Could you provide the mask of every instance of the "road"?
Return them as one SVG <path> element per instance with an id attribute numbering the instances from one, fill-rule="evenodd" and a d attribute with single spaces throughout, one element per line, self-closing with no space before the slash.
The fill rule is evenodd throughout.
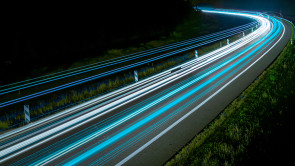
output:
<path id="1" fill-rule="evenodd" d="M 191 50 L 195 48 L 227 38 L 236 34 L 240 34 L 245 31 L 250 29 L 258 24 L 254 20 L 253 22 L 237 27 L 214 33 L 203 36 L 190 39 L 174 43 L 128 55 L 111 59 L 104 61 L 91 64 L 55 73 L 22 81 L 14 83 L 8 85 L 0 86 L 0 96 L 4 96 L 0 100 L 0 108 L 6 107 L 38 97 L 50 94 L 64 89 L 69 88 L 112 75 L 113 74 L 128 70 L 168 57 Z M 18 93 L 21 89 L 22 93 Z M 111 69 L 105 69 L 111 67 Z"/>
<path id="2" fill-rule="evenodd" d="M 74 110 L 78 109 L 77 113 L 48 123 L 44 120 L 20 129 L 1 135 L 0 161 L 2 165 L 117 165 L 161 165 L 200 131 L 252 82 L 278 55 L 290 39 L 292 30 L 290 25 L 272 17 L 265 17 L 251 13 L 220 10 L 203 10 L 203 12 L 237 15 L 244 17 L 250 17 L 259 21 L 260 27 L 252 33 L 239 40 L 203 56 L 164 72 L 136 83 L 105 96 L 72 108 Z M 42 130 L 35 130 L 37 126 L 43 126 Z"/>

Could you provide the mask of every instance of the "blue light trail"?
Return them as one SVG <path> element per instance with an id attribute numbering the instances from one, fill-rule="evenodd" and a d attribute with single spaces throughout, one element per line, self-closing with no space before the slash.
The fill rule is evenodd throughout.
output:
<path id="1" fill-rule="evenodd" d="M 141 63 L 136 63 L 122 67 L 106 72 L 79 80 L 75 81 L 56 87 L 39 92 L 29 95 L 12 100 L 0 103 L 0 108 L 21 102 L 29 100 L 33 98 L 45 95 L 54 92 L 71 87 L 84 83 L 97 79 L 113 74 L 126 70 L 134 68 L 151 62 L 167 57 L 187 51 L 203 45 L 211 43 L 228 37 L 242 32 L 237 30 L 237 32 L 231 31 L 232 32 L 227 32 L 225 36 L 218 37 L 218 35 L 213 35 L 207 38 L 200 39 L 196 41 L 201 41 L 206 39 L 207 41 L 174 51 L 152 58 L 139 62 Z M 100 65 L 98 67 L 82 69 L 82 71 L 76 71 L 71 74 L 71 72 L 48 78 L 45 80 L 41 80 L 33 82 L 33 81 L 26 84 L 22 84 L 18 86 L 13 87 L 2 90 L 0 90 L 0 95 L 1 95 L 16 91 L 35 86 L 61 79 L 91 71 L 99 69 L 113 65 L 118 64 L 129 61 L 146 56 L 151 54 L 147 54 L 139 56 L 131 58 L 121 59 L 116 62 L 113 62 Z M 163 49 L 159 51 L 153 53 L 157 53 L 167 51 L 167 49 Z M 252 23 L 246 27 L 247 29 L 250 25 L 252 26 L 256 24 Z M 217 37 L 211 40 L 213 37 Z M 188 44 L 193 44 L 192 42 Z M 246 29 L 241 29 L 244 30 Z"/>
<path id="2" fill-rule="evenodd" d="M 124 96 L 120 96 L 112 102 L 93 108 L 91 112 L 84 112 L 81 117 L 73 118 L 69 117 L 70 120 L 62 124 L 40 134 L 11 146 L 4 149 L 0 149 L 0 163 L 8 158 L 12 158 L 18 154 L 29 152 L 29 150 L 56 138 L 60 138 L 52 144 L 27 155 L 14 163 L 14 165 L 44 165 L 54 163 L 58 165 L 76 165 L 88 163 L 91 165 L 106 165 L 113 161 L 119 156 L 136 145 L 141 147 L 130 153 L 124 159 L 119 161 L 118 165 L 123 164 L 166 132 L 170 130 L 176 124 L 183 120 L 199 107 L 205 101 L 240 75 L 259 60 L 280 41 L 284 34 L 285 28 L 281 22 L 277 19 L 272 17 L 268 20 L 257 14 L 249 14 L 241 12 L 231 11 L 214 10 L 205 12 L 214 12 L 222 14 L 245 15 L 251 15 L 261 20 L 261 27 L 252 33 L 239 40 L 228 45 L 225 49 L 221 49 L 208 54 L 206 58 L 202 61 L 200 56 L 200 61 L 194 60 L 186 63 L 187 67 L 183 66 L 181 70 L 169 74 L 158 81 Z M 65 137 L 61 135 L 70 131 L 76 131 L 70 135 Z M 79 128 L 91 121 L 91 123 L 80 130 Z M 96 120 L 109 114 L 111 114 L 100 121 Z M 193 106 L 193 110 L 187 110 Z M 148 140 L 142 144 L 142 140 Z M 180 81 L 175 83 L 172 82 L 178 80 Z"/>

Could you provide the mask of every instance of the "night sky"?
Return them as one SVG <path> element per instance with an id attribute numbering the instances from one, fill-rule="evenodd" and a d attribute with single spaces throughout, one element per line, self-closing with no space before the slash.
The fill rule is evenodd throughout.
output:
<path id="1" fill-rule="evenodd" d="M 1 71 L 2 78 L 21 76 L 24 71 L 44 66 L 53 67 L 61 66 L 66 67 L 72 63 L 80 60 L 86 57 L 93 57 L 102 54 L 106 49 L 113 48 L 122 48 L 132 46 L 144 42 L 155 39 L 155 37 L 167 33 L 185 17 L 189 9 L 188 3 L 177 0 L 159 2 L 155 0 L 152 0 L 147 3 L 140 1 L 126 1 L 112 2 L 108 1 L 104 2 L 98 1 L 94 3 L 68 3 L 64 4 L 51 2 L 14 4 L 7 5 L 8 11 L 5 24 L 7 39 L 9 46 L 6 54 L 2 54 L 0 63 Z"/>
<path id="2" fill-rule="evenodd" d="M 172 24 L 174 20 L 178 20 L 183 15 L 184 9 L 184 4 L 176 1 L 173 3 L 169 2 L 169 6 L 164 3 L 159 3 L 151 1 L 147 4 L 136 2 L 120 1 L 122 2 L 108 3 L 103 3 L 99 4 L 95 3 L 91 4 L 72 3 L 66 4 L 40 4 L 38 7 L 27 5 L 23 8 L 20 4 L 17 9 L 13 9 L 15 13 L 14 18 L 10 20 L 11 32 L 15 41 L 14 54 L 19 54 L 18 50 L 22 49 L 16 44 L 27 45 L 29 54 L 34 54 L 34 50 L 39 51 L 32 47 L 37 44 L 47 45 L 44 48 L 51 50 L 50 46 L 60 45 L 59 41 L 65 40 L 74 41 L 72 40 L 85 42 L 85 45 L 80 49 L 92 47 L 84 40 L 88 40 L 90 42 L 97 41 L 96 45 L 102 48 L 110 44 L 110 40 L 115 40 L 122 37 L 128 37 L 139 33 L 142 34 L 148 29 L 162 26 L 163 24 L 167 25 Z M 55 48 L 60 50 L 68 45 L 64 42 L 62 48 Z"/>

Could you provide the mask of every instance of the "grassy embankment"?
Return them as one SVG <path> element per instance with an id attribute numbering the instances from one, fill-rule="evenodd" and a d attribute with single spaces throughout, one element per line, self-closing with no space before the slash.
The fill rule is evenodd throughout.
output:
<path id="1" fill-rule="evenodd" d="M 109 77 L 104 80 L 93 82 L 70 90 L 64 91 L 30 102 L 31 108 L 31 119 L 35 120 L 50 114 L 54 113 L 72 105 L 77 104 L 106 93 L 134 82 L 134 78 L 131 70 L 114 76 Z M 124 49 L 113 49 L 108 51 L 106 55 L 98 58 L 92 61 L 87 59 L 83 62 L 76 63 L 72 67 L 80 66 L 86 63 L 92 63 L 105 60 L 109 58 L 119 57 L 128 54 L 156 47 L 178 41 L 193 37 L 193 35 L 199 33 L 200 28 L 196 19 L 195 21 L 196 16 L 190 16 L 182 25 L 176 28 L 176 30 L 171 33 L 170 37 L 166 38 L 162 37 L 162 40 L 152 41 L 141 45 L 143 46 L 135 49 L 135 47 Z M 139 70 L 139 78 L 142 79 L 189 60 L 195 57 L 192 51 L 184 55 L 179 55 L 171 57 L 143 66 Z M 18 126 L 24 124 L 24 116 L 22 110 L 22 105 L 5 110 L 1 110 L 2 122 L 0 120 L 0 129 L 4 129 L 10 126 Z M 200 56 L 213 50 L 220 47 L 220 42 L 222 43 L 222 46 L 226 44 L 226 39 L 209 45 L 199 48 L 199 54 Z M 242 36 L 241 33 L 230 38 L 231 42 Z M 190 28 L 192 27 L 199 27 L 199 28 Z M 251 31 L 247 31 L 246 34 L 250 32 Z"/>
<path id="2" fill-rule="evenodd" d="M 294 126 L 292 123 L 295 117 L 295 106 L 294 102 L 295 96 L 295 46 L 289 43 L 280 55 L 270 67 L 260 75 L 258 79 L 253 83 L 236 99 L 211 123 L 166 164 L 166 166 L 179 165 L 260 165 L 276 164 L 281 165 L 291 165 L 294 160 L 294 139 Z"/>
<path id="3" fill-rule="evenodd" d="M 47 104 L 44 104 L 40 102 L 33 102 L 32 105 L 40 105 L 40 108 L 34 109 L 30 112 L 32 119 L 35 120 L 63 109 L 66 107 L 77 104 L 101 95 L 111 91 L 127 85 L 134 82 L 134 76 L 130 73 L 125 73 L 123 77 L 112 77 L 105 81 L 92 84 L 85 86 L 81 89 L 77 90 L 72 90 L 69 92 L 63 92 L 64 95 L 62 99 L 58 99 L 61 97 L 55 95 L 49 99 L 45 99 Z M 181 58 L 177 56 L 167 59 L 163 61 L 152 63 L 142 67 L 139 72 L 139 78 L 142 79 L 149 76 L 153 75 L 162 71 L 170 68 L 194 58 L 194 54 L 191 52 Z M 15 114 L 16 110 L 12 110 L 5 113 L 8 114 L 14 113 L 16 116 L 8 118 L 6 121 L 0 123 L 0 128 L 4 129 L 12 125 L 23 125 L 24 116 L 22 112 L 16 113 Z M 201 56 L 207 53 L 220 47 L 220 42 L 222 43 L 222 46 L 226 44 L 226 39 L 219 42 L 204 46 L 199 49 L 199 55 Z M 231 42 L 232 42 L 242 36 L 241 33 L 230 38 Z"/>

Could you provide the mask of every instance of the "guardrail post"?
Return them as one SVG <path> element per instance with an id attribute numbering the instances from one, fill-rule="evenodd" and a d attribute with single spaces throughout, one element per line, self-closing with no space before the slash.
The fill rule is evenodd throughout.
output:
<path id="1" fill-rule="evenodd" d="M 24 110 L 25 118 L 25 122 L 28 123 L 30 122 L 30 116 L 29 105 L 24 105 Z"/>
<path id="2" fill-rule="evenodd" d="M 195 52 L 195 58 L 198 58 L 198 53 L 196 49 Z"/>
<path id="3" fill-rule="evenodd" d="M 134 74 L 135 82 L 138 82 L 138 74 L 137 70 L 134 70 Z"/>
<path id="4" fill-rule="evenodd" d="M 227 39 L 227 45 L 229 45 L 229 39 Z"/>

